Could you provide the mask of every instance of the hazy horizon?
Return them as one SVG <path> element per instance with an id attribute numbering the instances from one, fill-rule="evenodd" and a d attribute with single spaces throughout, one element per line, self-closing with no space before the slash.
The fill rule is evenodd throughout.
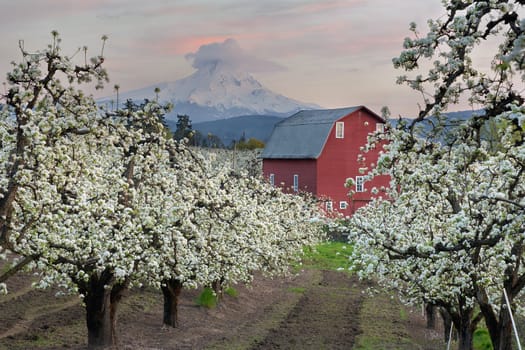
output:
<path id="1" fill-rule="evenodd" d="M 404 37 L 410 36 L 409 23 L 416 22 L 422 34 L 426 32 L 426 20 L 444 14 L 440 0 L 409 0 L 393 4 L 388 0 L 268 1 L 254 3 L 237 0 L 211 1 L 176 1 L 154 0 L 150 1 L 96 0 L 87 2 L 70 0 L 16 1 L 0 0 L 3 9 L 0 20 L 4 35 L 0 45 L 0 81 L 4 81 L 11 61 L 20 61 L 19 40 L 23 40 L 25 49 L 31 52 L 42 49 L 51 42 L 51 30 L 57 30 L 61 35 L 64 52 L 73 54 L 78 48 L 87 45 L 91 55 L 97 55 L 101 47 L 101 35 L 108 35 L 104 56 L 111 81 L 103 91 L 89 90 L 97 97 L 113 95 L 113 85 L 118 84 L 122 92 L 138 89 L 183 78 L 216 59 L 231 65 L 240 67 L 249 72 L 266 87 L 275 92 L 305 103 L 314 103 L 326 108 L 365 105 L 379 114 L 382 106 L 388 106 L 394 116 L 413 116 L 417 114 L 421 97 L 406 86 L 395 85 L 396 77 L 404 72 L 394 70 L 391 60 L 401 52 Z M 452 106 L 451 110 L 471 109 L 466 105 Z"/>

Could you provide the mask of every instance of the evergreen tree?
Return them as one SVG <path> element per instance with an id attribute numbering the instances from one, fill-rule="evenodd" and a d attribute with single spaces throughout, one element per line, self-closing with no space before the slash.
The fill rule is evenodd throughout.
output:
<path id="1" fill-rule="evenodd" d="M 191 141 L 192 133 L 193 131 L 191 121 L 189 116 L 187 115 L 177 115 L 177 118 L 176 129 L 173 136 L 177 141 L 179 141 L 185 138 L 186 138 L 190 141 Z"/>

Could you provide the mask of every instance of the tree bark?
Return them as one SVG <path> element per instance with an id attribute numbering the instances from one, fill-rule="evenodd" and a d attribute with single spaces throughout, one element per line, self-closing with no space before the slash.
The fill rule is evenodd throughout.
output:
<path id="1" fill-rule="evenodd" d="M 126 283 L 112 285 L 114 278 L 112 273 L 106 270 L 99 275 L 92 275 L 88 282 L 79 287 L 80 292 L 84 294 L 84 300 L 86 312 L 86 321 L 88 332 L 88 349 L 98 349 L 117 345 L 116 330 L 116 317 L 117 307 L 126 289 Z"/>
<path id="2" fill-rule="evenodd" d="M 499 342 L 499 321 L 496 313 L 489 301 L 488 295 L 484 289 L 477 286 L 476 296 L 477 302 L 483 315 L 493 346 L 497 349 L 496 347 Z"/>
<path id="3" fill-rule="evenodd" d="M 502 305 L 500 309 L 500 315 L 497 332 L 498 332 L 496 339 L 492 339 L 494 350 L 512 350 L 512 342 L 513 338 L 512 331 L 512 322 L 510 316 L 509 311 L 507 307 Z M 511 296 L 508 297 L 511 298 Z"/>
<path id="4" fill-rule="evenodd" d="M 473 350 L 473 334 L 481 317 L 473 317 L 474 312 L 473 310 L 465 309 L 460 313 L 455 312 L 451 312 L 443 307 L 439 307 L 439 312 L 443 320 L 444 330 L 444 335 L 445 343 L 448 343 L 451 335 L 450 330 L 453 324 L 454 328 L 452 335 L 453 339 L 458 340 L 458 350 Z"/>
<path id="5" fill-rule="evenodd" d="M 165 280 L 161 288 L 163 293 L 164 301 L 163 324 L 174 328 L 178 326 L 178 299 L 182 289 L 182 283 L 177 279 Z"/>
<path id="6" fill-rule="evenodd" d="M 425 305 L 426 325 L 427 329 L 435 329 L 436 325 L 436 318 L 435 316 L 436 312 L 436 307 L 432 304 L 427 303 Z"/>
<path id="7" fill-rule="evenodd" d="M 470 326 L 470 322 L 466 323 L 468 324 L 463 323 L 460 327 L 461 327 L 458 331 L 458 338 L 459 342 L 458 347 L 459 350 L 472 350 L 473 348 L 473 330 Z"/>
<path id="8" fill-rule="evenodd" d="M 485 290 L 479 288 L 477 295 L 477 301 L 484 318 L 493 346 L 494 350 L 511 350 L 513 338 L 512 333 L 512 324 L 509 312 L 507 308 L 505 300 L 503 296 L 501 298 L 501 304 L 499 310 L 499 315 L 490 304 Z M 514 295 L 508 291 L 513 289 L 509 286 L 505 286 L 511 304 L 513 303 Z"/>
<path id="9" fill-rule="evenodd" d="M 115 284 L 111 289 L 110 304 L 110 315 L 111 329 L 113 344 L 118 344 L 116 329 L 117 321 L 117 311 L 124 294 L 128 287 L 128 281 L 123 282 Z"/>
<path id="10" fill-rule="evenodd" d="M 450 329 L 452 325 L 452 320 L 450 314 L 443 308 L 439 308 L 439 312 L 441 316 L 443 321 L 444 331 L 444 339 L 445 343 L 448 343 L 450 336 Z M 456 333 L 453 331 L 452 335 L 454 336 Z"/>
<path id="11" fill-rule="evenodd" d="M 460 302 L 460 308 L 461 312 L 455 312 L 452 310 L 447 310 L 447 311 L 451 318 L 455 328 L 457 332 L 458 340 L 458 350 L 473 350 L 473 334 L 479 321 L 479 318 L 473 318 L 474 310 L 469 308 L 466 308 L 462 302 Z M 450 328 L 447 330 L 450 331 Z"/>
<path id="12" fill-rule="evenodd" d="M 224 279 L 222 278 L 218 280 L 216 280 L 214 281 L 211 286 L 216 295 L 217 304 L 222 299 L 223 289 L 223 285 Z"/>
<path id="13" fill-rule="evenodd" d="M 110 302 L 110 290 L 104 290 L 102 287 L 102 290 L 96 290 L 88 292 L 84 300 L 86 309 L 86 320 L 88 331 L 88 348 L 96 348 L 110 346 L 114 345 L 113 328 L 111 323 Z"/>

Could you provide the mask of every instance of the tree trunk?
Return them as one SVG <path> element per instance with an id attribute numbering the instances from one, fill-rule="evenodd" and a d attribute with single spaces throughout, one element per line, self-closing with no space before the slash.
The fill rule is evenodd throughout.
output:
<path id="1" fill-rule="evenodd" d="M 118 344 L 116 329 L 117 319 L 117 310 L 121 300 L 124 295 L 124 293 L 127 289 L 129 283 L 126 280 L 125 282 L 116 284 L 111 288 L 110 305 L 110 311 L 111 331 L 114 344 Z"/>
<path id="2" fill-rule="evenodd" d="M 477 317 L 473 319 L 473 309 L 465 308 L 464 304 L 460 302 L 459 308 L 462 312 L 451 312 L 451 310 L 447 310 L 453 322 L 454 326 L 457 331 L 458 339 L 458 350 L 473 350 L 473 334 L 477 324 L 479 320 Z"/>
<path id="3" fill-rule="evenodd" d="M 126 284 L 121 284 L 111 285 L 114 280 L 111 272 L 105 271 L 99 276 L 91 276 L 89 282 L 79 288 L 80 292 L 84 294 L 84 298 L 86 313 L 86 321 L 88 332 L 88 348 L 93 349 L 109 347 L 113 346 L 117 344 L 116 333 L 116 318 L 117 306 L 121 299 L 126 288 Z"/>
<path id="4" fill-rule="evenodd" d="M 476 295 L 477 302 L 483 315 L 484 321 L 486 325 L 489 332 L 492 343 L 495 350 L 496 350 L 499 343 L 499 321 L 497 315 L 497 313 L 492 306 L 489 301 L 488 295 L 484 289 L 476 286 L 477 290 Z"/>
<path id="5" fill-rule="evenodd" d="M 491 340 L 494 350 L 511 350 L 512 348 L 513 337 L 512 332 L 512 324 L 505 300 L 503 296 L 501 298 L 501 305 L 499 309 L 499 317 L 489 302 L 486 292 L 480 289 L 478 292 L 477 298 L 478 304 L 485 320 L 485 323 L 489 332 Z M 508 293 L 511 305 L 513 301 L 513 294 Z M 512 289 L 510 287 L 506 290 Z"/>
<path id="6" fill-rule="evenodd" d="M 492 339 L 494 350 L 512 350 L 512 344 L 513 336 L 512 331 L 513 331 L 512 327 L 512 323 L 508 309 L 506 307 L 502 306 L 500 310 L 500 316 L 498 324 L 498 334 L 496 339 Z"/>
<path id="7" fill-rule="evenodd" d="M 177 279 L 165 280 L 161 288 L 163 293 L 164 298 L 164 302 L 163 323 L 166 325 L 174 328 L 178 326 L 178 299 L 182 289 L 182 283 Z"/>
<path id="8" fill-rule="evenodd" d="M 461 325 L 461 329 L 458 330 L 458 350 L 472 350 L 473 348 L 473 330 L 470 326 L 470 322 L 466 323 L 468 324 L 463 324 Z"/>
<path id="9" fill-rule="evenodd" d="M 219 302 L 222 298 L 223 289 L 223 285 L 224 279 L 222 278 L 218 280 L 216 280 L 212 283 L 211 287 L 215 293 L 217 302 Z"/>
<path id="10" fill-rule="evenodd" d="M 456 308 L 440 308 L 440 312 L 445 326 L 445 340 L 448 344 L 451 325 L 452 323 L 456 332 L 458 343 L 458 350 L 473 350 L 472 343 L 474 336 L 474 331 L 481 317 L 474 317 L 474 311 L 472 308 L 465 306 L 465 300 L 462 298 Z"/>
<path id="11" fill-rule="evenodd" d="M 452 326 L 452 320 L 450 314 L 443 308 L 439 308 L 439 312 L 441 316 L 443 321 L 444 331 L 444 339 L 445 343 L 448 343 L 450 336 L 450 330 Z M 454 336 L 458 333 L 453 331 L 451 335 L 455 338 L 458 338 Z"/>
<path id="12" fill-rule="evenodd" d="M 435 315 L 436 307 L 433 305 L 428 303 L 426 304 L 425 305 L 425 309 L 426 321 L 427 321 L 426 325 L 427 329 L 435 329 L 436 325 L 436 319 Z"/>

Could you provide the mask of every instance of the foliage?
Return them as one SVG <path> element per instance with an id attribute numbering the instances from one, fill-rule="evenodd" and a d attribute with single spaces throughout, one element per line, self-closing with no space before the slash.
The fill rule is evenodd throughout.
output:
<path id="1" fill-rule="evenodd" d="M 173 136 L 175 140 L 180 141 L 184 140 L 188 145 L 196 147 L 217 148 L 225 148 L 224 144 L 220 137 L 211 133 L 204 134 L 197 130 L 193 129 L 192 123 L 190 117 L 187 115 L 177 115 L 177 120 L 174 125 L 170 123 L 175 129 Z M 166 127 L 169 127 L 166 121 Z"/>
<path id="2" fill-rule="evenodd" d="M 123 106 L 122 110 L 128 113 L 138 112 L 145 109 L 149 105 L 158 105 L 157 102 L 158 99 L 155 100 L 155 103 L 151 103 L 150 99 L 144 99 L 141 103 L 137 103 L 130 99 L 127 99 Z M 162 126 L 162 130 L 164 137 L 168 138 L 172 138 L 174 136 L 170 130 L 164 114 L 160 112 L 157 117 Z M 170 111 L 173 106 L 169 103 L 164 107 L 166 111 Z M 155 91 L 160 91 L 160 88 L 155 88 Z M 145 130 L 150 132 L 154 130 Z"/>
<path id="3" fill-rule="evenodd" d="M 191 139 L 193 130 L 190 118 L 188 115 L 177 115 L 177 118 L 176 129 L 173 134 L 174 139 L 178 141 L 179 141 L 185 138 L 189 140 L 188 141 L 191 145 Z"/>
<path id="4" fill-rule="evenodd" d="M 226 149 L 195 148 L 194 148 L 194 151 L 199 153 L 209 161 L 218 166 L 227 166 L 237 173 L 244 173 L 249 176 L 258 178 L 262 177 L 262 162 L 260 158 L 260 150 L 251 150 L 237 151 Z"/>
<path id="5" fill-rule="evenodd" d="M 238 297 L 239 293 L 235 288 L 230 286 L 231 287 L 227 287 L 224 291 L 225 294 L 231 297 L 235 297 L 234 298 Z"/>
<path id="6" fill-rule="evenodd" d="M 206 287 L 205 287 L 196 300 L 196 304 L 200 306 L 208 308 L 212 308 L 216 307 L 217 303 L 217 296 L 215 293 L 212 288 Z"/>
<path id="7" fill-rule="evenodd" d="M 476 350 L 492 350 L 493 348 L 488 330 L 483 328 L 479 328 L 474 332 L 473 349 Z"/>
<path id="8" fill-rule="evenodd" d="M 261 149 L 265 147 L 265 143 L 255 138 L 251 138 L 247 140 L 247 141 L 243 139 L 240 140 L 234 144 L 234 147 L 239 150 L 250 150 Z"/>
<path id="9" fill-rule="evenodd" d="M 194 130 L 190 138 L 189 143 L 194 146 L 204 147 L 209 148 L 225 148 L 223 141 L 216 135 L 209 133 L 205 136 L 198 130 Z"/>

